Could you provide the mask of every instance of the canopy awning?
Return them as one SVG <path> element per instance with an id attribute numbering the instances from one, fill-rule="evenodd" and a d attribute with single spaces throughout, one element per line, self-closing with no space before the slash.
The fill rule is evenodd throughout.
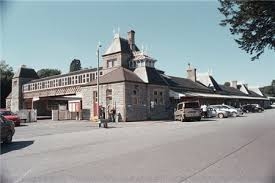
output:
<path id="1" fill-rule="evenodd" d="M 174 90 L 169 90 L 169 96 L 170 98 L 179 99 L 182 97 L 187 96 L 185 94 L 173 91 Z"/>
<path id="2" fill-rule="evenodd" d="M 190 97 L 207 98 L 215 98 L 232 99 L 242 99 L 259 100 L 269 100 L 268 98 L 254 97 L 247 96 L 229 95 L 214 94 L 208 93 L 190 92 L 185 92 L 181 93 L 170 90 L 169 92 L 169 96 L 174 98 L 176 99 L 180 99 L 182 97 Z"/>

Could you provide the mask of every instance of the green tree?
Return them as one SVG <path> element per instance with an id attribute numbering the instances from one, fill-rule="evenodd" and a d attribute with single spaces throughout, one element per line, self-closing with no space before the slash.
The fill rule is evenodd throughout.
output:
<path id="1" fill-rule="evenodd" d="M 82 69 L 80 60 L 76 59 L 75 59 L 71 62 L 70 67 L 70 72 L 77 71 Z"/>
<path id="2" fill-rule="evenodd" d="M 41 69 L 37 71 L 37 75 L 41 78 L 47 77 L 55 75 L 57 75 L 61 74 L 61 71 L 57 69 L 50 69 L 46 68 L 48 69 Z"/>
<path id="3" fill-rule="evenodd" d="M 0 77 L 1 79 L 0 84 L 1 92 L 0 90 L 1 98 L 1 108 L 5 108 L 6 104 L 5 103 L 6 96 L 7 97 L 11 91 L 12 83 L 12 78 L 14 74 L 12 67 L 7 64 L 6 63 L 3 59 L 1 62 L 0 60 Z"/>
<path id="4" fill-rule="evenodd" d="M 254 55 L 251 59 L 252 61 L 259 58 L 260 55 L 264 53 L 264 49 L 268 48 L 275 51 L 275 1 L 256 1 L 224 0 L 220 0 L 220 6 L 219 11 L 226 17 L 221 21 L 220 25 L 224 26 L 229 25 L 231 34 L 237 35 L 237 39 L 234 40 L 239 44 L 239 48 L 244 49 L 248 54 Z"/>

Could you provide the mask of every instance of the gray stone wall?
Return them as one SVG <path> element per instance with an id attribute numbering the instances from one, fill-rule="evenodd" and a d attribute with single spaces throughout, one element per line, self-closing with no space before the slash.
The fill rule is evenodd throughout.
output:
<path id="1" fill-rule="evenodd" d="M 77 95 L 80 94 L 82 97 L 82 109 L 84 112 L 83 119 L 88 120 L 92 119 L 91 118 L 91 111 L 93 103 L 92 98 L 93 98 L 92 94 L 92 90 L 91 88 L 93 87 L 89 86 L 85 86 L 87 87 L 81 87 L 81 90 L 79 94 L 78 92 Z"/>
<path id="2" fill-rule="evenodd" d="M 12 84 L 11 99 L 11 103 L 10 107 L 11 111 L 16 112 L 23 108 L 23 102 L 22 87 L 23 85 L 33 79 L 31 78 L 13 78 L 12 80 Z"/>
<path id="3" fill-rule="evenodd" d="M 147 92 L 147 86 L 146 84 L 138 83 L 134 83 L 126 82 L 125 87 L 126 112 L 126 120 L 129 121 L 134 121 L 147 120 L 148 118 L 148 107 L 149 109 L 147 98 L 148 93 Z"/>
<path id="4" fill-rule="evenodd" d="M 120 113 L 120 117 L 121 121 L 137 121 L 146 120 L 168 119 L 171 112 L 169 98 L 169 89 L 167 86 L 151 85 L 141 83 L 122 82 L 110 84 L 100 85 L 100 105 L 105 108 L 105 115 L 108 119 L 108 107 L 106 99 L 106 89 L 112 89 L 112 105 L 116 110 L 117 113 Z M 97 85 L 91 86 L 82 87 L 81 91 L 82 97 L 82 108 L 86 110 L 90 110 L 90 117 L 92 120 L 94 116 L 94 106 L 93 95 L 93 91 L 97 91 Z M 163 102 L 152 106 L 152 102 L 153 102 L 155 98 L 154 93 L 156 90 L 162 92 L 163 97 Z M 137 97 L 137 101 L 133 99 Z"/>
<path id="5" fill-rule="evenodd" d="M 134 121 L 149 120 L 168 119 L 171 112 L 169 98 L 169 90 L 167 86 L 163 86 L 146 84 L 141 84 L 126 82 L 125 92 L 126 100 L 126 117 L 127 121 Z M 152 105 L 152 103 L 156 97 L 154 96 L 154 91 L 162 92 L 162 96 L 163 100 L 161 104 L 160 103 Z M 138 98 L 138 103 L 136 104 L 134 100 L 134 96 Z M 137 91 L 136 95 L 132 92 Z M 158 96 L 157 97 L 159 99 L 162 97 Z"/>
<path id="6" fill-rule="evenodd" d="M 148 115 L 149 113 L 149 119 L 155 120 L 164 119 L 168 119 L 171 112 L 170 106 L 169 95 L 169 88 L 166 86 L 152 85 L 148 85 L 148 92 L 147 101 L 149 105 L 149 110 Z M 161 103 L 160 104 L 159 100 L 157 104 L 153 104 L 153 103 L 155 99 L 156 98 L 160 99 L 159 92 L 162 92 L 163 97 L 163 102 Z M 156 96 L 154 95 L 154 91 L 158 91 L 158 95 Z"/>
<path id="7" fill-rule="evenodd" d="M 103 70 L 102 69 L 104 75 L 105 74 L 112 71 L 113 70 L 117 68 L 123 66 L 121 67 L 128 68 L 128 62 L 130 58 L 130 55 L 129 55 L 125 53 L 118 53 L 116 54 L 108 55 L 103 57 L 103 64 L 102 62 Z M 108 68 L 107 63 L 108 59 L 109 60 L 112 59 L 117 59 L 116 64 L 116 66 L 111 68 Z"/>
<path id="8" fill-rule="evenodd" d="M 14 78 L 12 79 L 12 83 L 11 100 L 11 111 L 16 112 L 20 110 L 21 109 L 22 109 L 22 80 L 19 78 Z"/>
<path id="9" fill-rule="evenodd" d="M 125 86 L 123 82 L 119 83 L 117 83 L 102 85 L 100 85 L 99 90 L 100 90 L 99 95 L 100 100 L 99 102 L 101 106 L 105 108 L 105 117 L 108 118 L 108 110 L 107 112 L 108 107 L 106 99 L 106 90 L 108 89 L 112 89 L 112 102 L 111 107 L 113 107 L 116 109 L 117 113 L 120 113 L 121 119 L 121 121 L 125 121 L 125 105 L 124 86 Z M 93 119 L 95 115 L 94 112 L 94 102 L 93 92 L 98 90 L 96 85 L 94 86 L 90 86 L 82 87 L 81 91 L 82 95 L 82 108 L 85 109 L 89 109 L 91 114 L 90 118 Z"/>
<path id="10" fill-rule="evenodd" d="M 11 110 L 11 99 L 9 98 L 10 99 L 6 99 L 6 109 Z"/>

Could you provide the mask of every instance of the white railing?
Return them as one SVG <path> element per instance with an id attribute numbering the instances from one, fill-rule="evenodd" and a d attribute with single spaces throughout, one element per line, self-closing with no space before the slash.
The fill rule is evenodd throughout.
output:
<path id="1" fill-rule="evenodd" d="M 29 83 L 23 85 L 23 93 L 29 92 L 38 91 L 49 89 L 53 89 L 58 88 L 71 86 L 82 85 L 90 82 L 97 79 L 97 72 L 95 71 L 90 72 L 74 74 L 74 75 L 63 76 L 61 75 L 54 78 L 50 78 L 47 80 L 42 80 L 32 81 Z"/>

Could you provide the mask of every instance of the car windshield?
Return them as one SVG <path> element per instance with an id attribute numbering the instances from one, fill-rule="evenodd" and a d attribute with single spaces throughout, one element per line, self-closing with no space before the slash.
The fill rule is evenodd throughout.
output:
<path id="1" fill-rule="evenodd" d="M 185 103 L 185 108 L 199 108 L 199 103 L 197 102 L 188 102 L 190 103 Z"/>
<path id="2" fill-rule="evenodd" d="M 4 116 L 13 115 L 15 115 L 10 111 L 0 111 L 0 114 Z"/>

